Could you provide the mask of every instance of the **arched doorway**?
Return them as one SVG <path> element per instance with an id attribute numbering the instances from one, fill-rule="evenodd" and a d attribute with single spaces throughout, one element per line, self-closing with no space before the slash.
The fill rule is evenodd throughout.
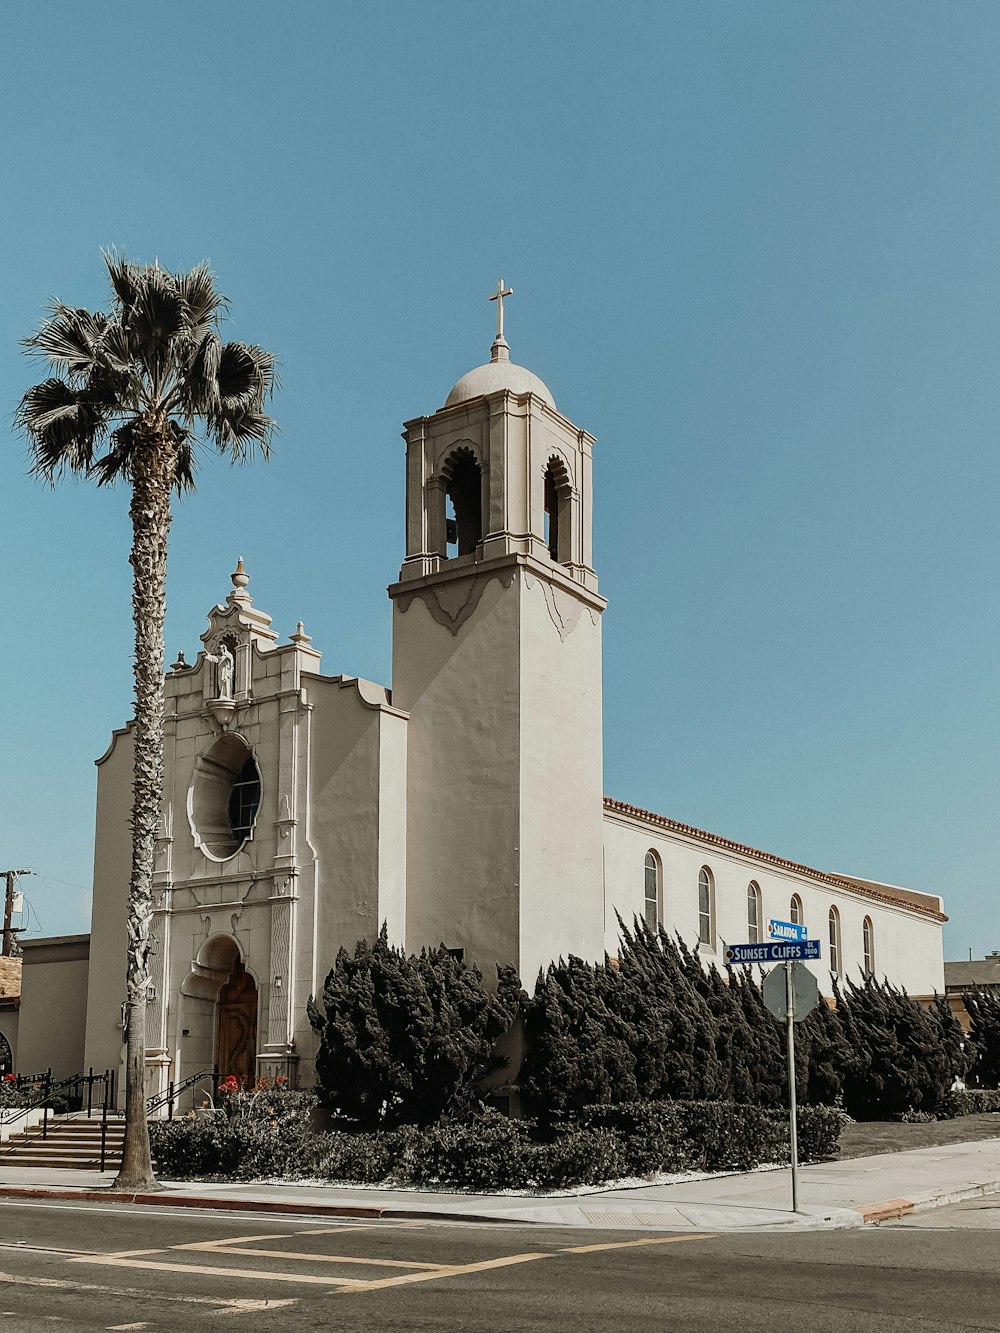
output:
<path id="1" fill-rule="evenodd" d="M 252 1085 L 256 1075 L 256 1051 L 258 995 L 254 980 L 245 970 L 242 960 L 238 955 L 233 962 L 229 977 L 218 992 L 217 1015 L 216 1064 L 221 1077 L 233 1076 Z"/>

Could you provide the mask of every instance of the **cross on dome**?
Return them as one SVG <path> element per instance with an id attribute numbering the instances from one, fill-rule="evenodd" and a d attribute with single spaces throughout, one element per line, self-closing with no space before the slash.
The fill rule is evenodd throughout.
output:
<path id="1" fill-rule="evenodd" d="M 497 314 L 498 318 L 497 323 L 497 342 L 503 341 L 504 337 L 503 320 L 503 299 L 513 295 L 513 288 L 509 287 L 505 289 L 503 279 L 499 278 L 497 285 L 497 291 L 488 297 L 490 301 L 496 301 L 498 305 Z"/>
<path id="2" fill-rule="evenodd" d="M 488 300 L 497 302 L 497 334 L 491 349 L 491 358 L 493 362 L 501 360 L 509 360 L 509 347 L 504 337 L 503 316 L 503 302 L 505 298 L 514 295 L 512 287 L 505 288 L 503 279 L 499 278 L 497 285 L 497 291 L 490 296 Z"/>

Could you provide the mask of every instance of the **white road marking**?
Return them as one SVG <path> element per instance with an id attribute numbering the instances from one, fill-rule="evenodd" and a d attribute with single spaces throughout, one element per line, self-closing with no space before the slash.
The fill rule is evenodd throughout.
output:
<path id="1" fill-rule="evenodd" d="M 149 1327 L 149 1323 L 144 1321 L 113 1326 L 106 1326 L 107 1333 L 125 1333 L 129 1330 L 141 1330 Z"/>

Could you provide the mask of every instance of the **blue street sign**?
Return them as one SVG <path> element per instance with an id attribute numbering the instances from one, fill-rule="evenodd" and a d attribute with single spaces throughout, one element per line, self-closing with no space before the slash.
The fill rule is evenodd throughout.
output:
<path id="1" fill-rule="evenodd" d="M 820 958 L 820 940 L 802 940 L 796 941 L 730 945 L 725 951 L 725 961 L 730 964 L 770 963 L 801 960 L 815 960 Z"/>
<path id="2" fill-rule="evenodd" d="M 803 925 L 782 921 L 775 919 L 768 919 L 768 935 L 773 940 L 804 941 L 807 937 L 807 928 Z"/>

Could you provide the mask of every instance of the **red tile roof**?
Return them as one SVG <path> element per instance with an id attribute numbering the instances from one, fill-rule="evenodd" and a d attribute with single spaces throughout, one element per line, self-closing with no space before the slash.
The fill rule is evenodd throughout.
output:
<path id="1" fill-rule="evenodd" d="M 780 869 L 812 878 L 832 887 L 911 911 L 938 921 L 947 921 L 947 915 L 929 905 L 925 906 L 913 901 L 911 897 L 895 896 L 888 885 L 878 890 L 842 876 L 821 871 L 674 820 L 664 816 L 605 796 L 604 809 L 729 851 L 751 857 Z"/>

